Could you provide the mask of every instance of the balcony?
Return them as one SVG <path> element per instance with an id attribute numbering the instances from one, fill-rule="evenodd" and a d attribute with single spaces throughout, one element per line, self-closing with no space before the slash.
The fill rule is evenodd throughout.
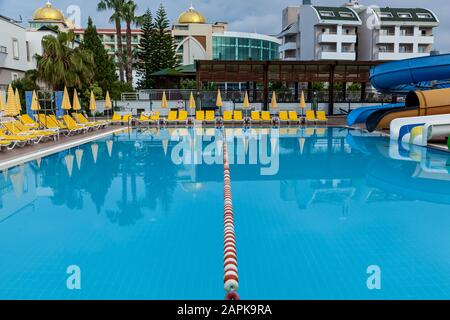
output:
<path id="1" fill-rule="evenodd" d="M 377 35 L 375 41 L 377 44 L 384 43 L 394 43 L 398 42 L 398 38 L 393 34 L 379 34 L 381 35 Z"/>
<path id="2" fill-rule="evenodd" d="M 327 33 L 323 33 L 319 35 L 318 40 L 319 43 L 335 43 L 339 42 L 346 43 L 356 43 L 357 39 L 356 35 L 339 34 Z"/>
<path id="3" fill-rule="evenodd" d="M 351 61 L 356 59 L 356 53 L 354 52 L 320 52 L 318 55 L 318 59 L 321 60 L 349 60 Z"/>
<path id="4" fill-rule="evenodd" d="M 400 60 L 412 58 L 422 57 L 429 56 L 429 53 L 413 53 L 415 52 L 407 53 L 386 52 L 379 52 L 374 55 L 374 59 L 377 60 Z"/>
<path id="5" fill-rule="evenodd" d="M 279 50 L 279 52 L 282 52 L 290 50 L 296 50 L 297 48 L 297 46 L 296 42 L 288 42 L 282 45 L 280 45 Z"/>
<path id="6" fill-rule="evenodd" d="M 434 36 L 426 36 L 400 35 L 398 36 L 391 34 L 387 35 L 377 35 L 375 40 L 377 44 L 388 43 L 414 43 L 429 44 L 433 44 L 434 42 Z"/>

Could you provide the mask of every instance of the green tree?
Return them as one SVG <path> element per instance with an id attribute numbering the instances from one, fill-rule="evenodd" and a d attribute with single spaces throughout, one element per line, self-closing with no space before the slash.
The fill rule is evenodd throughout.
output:
<path id="1" fill-rule="evenodd" d="M 127 83 L 132 84 L 133 82 L 132 74 L 133 66 L 132 36 L 131 29 L 132 25 L 140 25 L 141 21 L 141 17 L 136 15 L 137 5 L 134 1 L 129 0 L 124 3 L 122 10 L 122 18 L 126 25 L 126 40 L 127 56 L 125 68 L 126 76 Z"/>
<path id="2" fill-rule="evenodd" d="M 110 16 L 110 22 L 114 23 L 116 28 L 117 48 L 117 53 L 119 69 L 119 77 L 122 82 L 124 79 L 124 75 L 123 54 L 122 36 L 121 27 L 121 23 L 123 16 L 123 7 L 126 0 L 101 0 L 97 6 L 97 11 L 102 11 L 111 10 L 115 12 Z"/>
<path id="3" fill-rule="evenodd" d="M 96 27 L 93 23 L 92 19 L 89 16 L 88 22 L 88 26 L 84 33 L 83 43 L 79 47 L 90 51 L 95 54 L 93 55 L 95 66 L 95 74 L 93 80 L 101 88 L 103 92 L 110 91 L 112 90 L 112 84 L 117 81 L 116 66 L 114 62 L 108 54 L 103 45 L 98 35 Z"/>
<path id="4" fill-rule="evenodd" d="M 154 80 L 152 79 L 151 74 L 155 71 L 152 67 L 152 62 L 155 51 L 153 46 L 152 41 L 154 37 L 154 31 L 153 18 L 150 9 L 148 9 L 142 17 L 141 36 L 138 48 L 137 55 L 137 74 L 139 78 L 138 87 L 144 89 L 152 88 L 154 84 Z"/>
<path id="5" fill-rule="evenodd" d="M 176 50 L 174 40 L 172 35 L 169 29 L 170 23 L 165 10 L 162 3 L 157 11 L 156 16 L 154 22 L 154 29 L 155 31 L 152 38 L 152 44 L 155 50 L 157 50 L 157 54 L 154 55 L 151 63 L 153 72 L 155 72 L 167 68 L 174 68 L 178 66 L 178 60 L 176 54 Z"/>
<path id="6" fill-rule="evenodd" d="M 60 31 L 57 36 L 49 35 L 42 37 L 42 45 L 43 51 L 42 55 L 35 55 L 37 63 L 37 70 L 36 75 L 37 79 L 45 82 L 51 86 L 53 90 L 61 89 L 65 86 L 81 88 L 85 84 L 91 82 L 94 76 L 94 60 L 92 52 L 79 47 L 73 48 L 74 35 L 73 32 L 64 33 Z"/>

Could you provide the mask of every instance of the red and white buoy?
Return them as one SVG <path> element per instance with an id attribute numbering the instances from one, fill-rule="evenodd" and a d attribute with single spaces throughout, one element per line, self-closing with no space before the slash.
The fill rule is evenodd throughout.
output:
<path id="1" fill-rule="evenodd" d="M 227 293 L 225 299 L 230 300 L 238 300 L 239 296 L 237 292 L 239 286 L 237 262 L 236 240 L 234 226 L 234 217 L 232 201 L 231 182 L 227 148 L 226 140 L 223 144 L 224 170 L 224 288 Z"/>

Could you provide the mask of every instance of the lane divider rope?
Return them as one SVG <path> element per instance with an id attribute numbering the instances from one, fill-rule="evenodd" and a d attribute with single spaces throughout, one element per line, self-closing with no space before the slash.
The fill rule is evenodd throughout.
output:
<path id="1" fill-rule="evenodd" d="M 232 200 L 231 183 L 230 170 L 228 158 L 228 153 L 226 139 L 224 138 L 223 148 L 224 178 L 224 288 L 227 293 L 225 297 L 226 300 L 239 300 L 240 298 L 237 292 L 239 286 L 237 262 L 236 240 L 235 236 L 234 219 Z"/>

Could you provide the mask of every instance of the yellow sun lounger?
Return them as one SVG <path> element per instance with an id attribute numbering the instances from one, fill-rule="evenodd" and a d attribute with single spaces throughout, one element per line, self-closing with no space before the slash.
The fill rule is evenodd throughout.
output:
<path id="1" fill-rule="evenodd" d="M 287 111 L 280 111 L 279 114 L 279 119 L 280 123 L 288 123 L 290 122 L 289 118 L 288 113 Z"/>
<path id="2" fill-rule="evenodd" d="M 77 124 L 75 120 L 70 116 L 68 115 L 64 115 L 62 119 L 69 130 L 82 130 L 83 132 L 87 132 L 89 128 L 86 126 L 81 125 Z"/>
<path id="3" fill-rule="evenodd" d="M 38 143 L 40 139 L 36 137 L 28 135 L 22 135 L 6 134 L 4 130 L 0 129 L 0 139 L 8 141 L 15 142 L 19 145 L 18 146 L 22 147 L 29 143 Z"/>
<path id="4" fill-rule="evenodd" d="M 77 116 L 76 118 L 74 113 L 70 116 L 75 122 L 75 123 L 81 126 L 88 128 L 88 130 L 91 129 L 96 130 L 100 127 L 98 125 L 90 122 L 86 123 L 82 123 L 77 120 Z"/>
<path id="5" fill-rule="evenodd" d="M 0 151 L 5 149 L 7 150 L 11 150 L 18 144 L 14 141 L 2 140 L 0 137 Z"/>
<path id="6" fill-rule="evenodd" d="M 230 110 L 225 110 L 223 113 L 223 118 L 222 116 L 223 123 L 232 123 L 233 121 L 233 112 Z"/>
<path id="7" fill-rule="evenodd" d="M 188 124 L 190 120 L 188 116 L 188 112 L 185 110 L 180 110 L 178 113 L 177 123 L 183 123 L 187 125 Z"/>
<path id="8" fill-rule="evenodd" d="M 251 111 L 251 118 L 250 116 L 251 122 L 252 124 L 257 123 L 259 123 L 259 125 L 262 121 L 260 114 L 260 112 L 258 111 Z"/>
<path id="9" fill-rule="evenodd" d="M 69 129 L 67 125 L 57 118 L 54 114 L 52 114 L 45 116 L 44 114 L 44 119 L 40 120 L 41 123 L 45 123 L 45 126 L 51 128 L 55 128 L 61 130 L 62 133 L 67 136 L 69 135 L 76 134 L 83 132 L 85 130 L 82 128 L 77 128 Z"/>
<path id="10" fill-rule="evenodd" d="M 123 122 L 123 119 L 122 115 L 118 114 L 115 111 L 114 113 L 111 120 L 112 123 L 119 123 Z"/>
<path id="11" fill-rule="evenodd" d="M 211 123 L 215 124 L 216 122 L 215 111 L 213 110 L 206 110 L 205 115 L 205 122 L 207 123 Z"/>
<path id="12" fill-rule="evenodd" d="M 88 125 L 99 128 L 104 128 L 107 124 L 107 122 L 105 121 L 91 121 L 85 117 L 82 113 L 73 113 L 72 116 L 77 122 L 81 124 Z"/>
<path id="13" fill-rule="evenodd" d="M 159 124 L 160 118 L 160 112 L 158 111 L 156 112 L 151 112 L 151 113 L 147 115 L 144 113 L 142 113 L 137 121 L 140 123 L 151 124 Z"/>
<path id="14" fill-rule="evenodd" d="M 289 111 L 288 116 L 289 114 L 289 123 L 292 124 L 292 123 L 299 124 L 301 123 L 301 117 L 300 119 L 296 111 Z"/>
<path id="15" fill-rule="evenodd" d="M 21 130 L 17 124 L 16 121 L 10 121 L 8 122 L 4 122 L 2 123 L 4 128 L 12 135 L 17 136 L 24 136 L 34 140 L 37 144 L 39 142 L 48 135 L 43 134 L 40 134 Z"/>
<path id="16" fill-rule="evenodd" d="M 56 138 L 58 133 L 54 130 L 45 129 L 41 130 L 37 129 L 33 129 L 26 126 L 22 123 L 17 120 L 12 122 L 13 127 L 19 130 L 18 134 L 34 134 L 40 136 L 51 138 Z"/>
<path id="17" fill-rule="evenodd" d="M 197 110 L 195 116 L 195 120 L 202 123 L 204 120 L 205 122 L 205 112 L 201 110 Z"/>
<path id="18" fill-rule="evenodd" d="M 53 114 L 47 115 L 47 117 L 51 119 L 49 120 L 56 125 L 56 126 L 62 130 L 68 130 L 68 127 L 60 120 Z"/>
<path id="19" fill-rule="evenodd" d="M 310 122 L 314 122 L 314 124 L 317 120 L 315 116 L 315 114 L 313 110 L 307 110 L 306 112 L 305 119 L 306 123 Z"/>
<path id="20" fill-rule="evenodd" d="M 24 114 L 20 116 L 19 119 L 22 123 L 28 127 L 33 128 L 39 128 L 39 124 L 34 120 L 27 114 Z"/>
<path id="21" fill-rule="evenodd" d="M 317 118 L 316 116 L 316 122 L 327 123 L 328 119 L 326 116 L 325 112 L 323 111 L 317 111 L 316 114 Z"/>
<path id="22" fill-rule="evenodd" d="M 272 123 L 273 121 L 273 120 L 271 116 L 269 111 L 262 111 L 261 114 L 261 119 L 263 123 Z"/>
<path id="23" fill-rule="evenodd" d="M 171 110 L 170 110 L 167 116 L 167 119 L 166 119 L 168 123 L 176 124 L 178 120 L 177 113 L 177 111 Z"/>
<path id="24" fill-rule="evenodd" d="M 233 112 L 233 121 L 235 122 L 244 123 L 244 120 L 243 115 L 241 110 L 237 110 Z"/>

